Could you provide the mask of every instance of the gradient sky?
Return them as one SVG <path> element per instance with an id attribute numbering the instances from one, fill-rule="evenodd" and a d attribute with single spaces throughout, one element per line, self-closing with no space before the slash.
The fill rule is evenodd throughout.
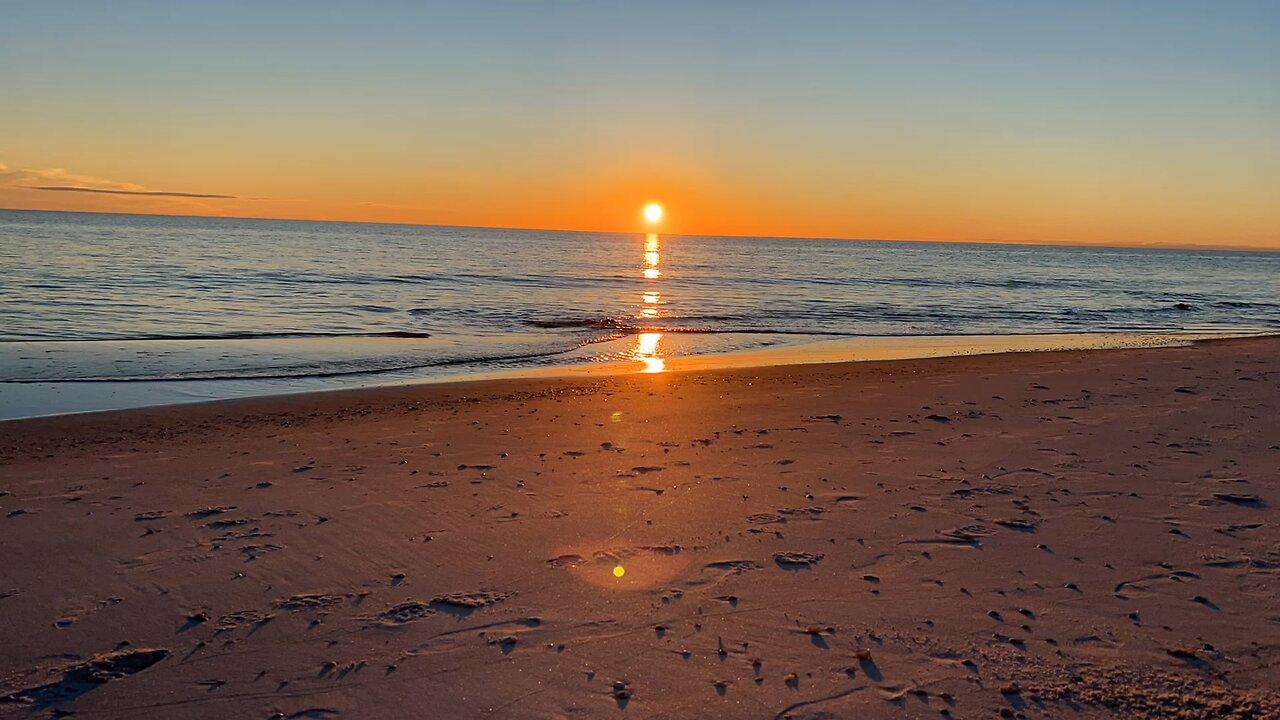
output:
<path id="1" fill-rule="evenodd" d="M 1001 2 L 609 2 L 605 0 L 413 3 L 7 1 L 0 18 L 0 207 L 635 231 L 640 228 L 639 207 L 650 198 L 665 202 L 669 233 L 1280 247 L 1280 3 L 1273 0 Z"/>

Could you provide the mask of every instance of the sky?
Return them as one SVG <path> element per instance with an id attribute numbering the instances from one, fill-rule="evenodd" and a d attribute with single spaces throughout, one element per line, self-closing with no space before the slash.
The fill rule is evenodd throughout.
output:
<path id="1" fill-rule="evenodd" d="M 938 1 L 828 2 L 529 0 L 448 2 L 184 2 L 7 0 L 0 11 L 0 207 L 620 231 L 643 230 L 640 209 L 649 200 L 666 205 L 662 231 L 693 234 L 1252 247 L 1280 248 L 1280 6 L 1275 0 Z"/>

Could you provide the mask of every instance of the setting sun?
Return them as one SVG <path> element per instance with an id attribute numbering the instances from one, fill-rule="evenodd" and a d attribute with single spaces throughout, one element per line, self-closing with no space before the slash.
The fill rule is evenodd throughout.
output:
<path id="1" fill-rule="evenodd" d="M 650 203 L 644 207 L 643 214 L 646 220 L 651 223 L 656 223 L 662 219 L 664 212 L 663 207 L 657 203 Z"/>

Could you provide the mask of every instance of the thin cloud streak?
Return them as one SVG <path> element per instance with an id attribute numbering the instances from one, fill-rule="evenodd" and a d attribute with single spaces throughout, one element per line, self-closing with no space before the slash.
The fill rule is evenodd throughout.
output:
<path id="1" fill-rule="evenodd" d="M 219 199 L 239 199 L 236 195 L 209 194 L 169 191 L 141 191 L 91 188 L 71 186 L 22 186 L 26 189 L 45 191 L 93 193 L 119 195 L 148 196 Z"/>

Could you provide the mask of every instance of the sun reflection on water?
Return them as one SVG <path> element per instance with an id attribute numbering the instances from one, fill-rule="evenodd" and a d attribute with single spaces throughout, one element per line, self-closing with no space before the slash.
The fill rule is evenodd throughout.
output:
<path id="1" fill-rule="evenodd" d="M 646 319 L 653 319 L 659 316 L 659 306 L 661 303 L 661 298 L 659 292 L 655 290 L 651 290 L 643 292 L 642 299 L 643 304 L 639 313 L 640 317 Z"/>
<path id="2" fill-rule="evenodd" d="M 640 306 L 636 317 L 644 322 L 658 319 L 662 313 L 663 298 L 655 283 L 660 279 L 661 247 L 658 233 L 649 233 L 645 236 L 642 259 L 642 276 L 653 283 L 642 293 Z M 637 335 L 634 347 L 630 351 L 631 358 L 642 361 L 644 366 L 641 372 L 648 373 L 657 373 L 665 371 L 665 360 L 662 356 L 661 348 L 662 332 L 647 332 Z"/>
<path id="3" fill-rule="evenodd" d="M 658 234 L 654 233 L 647 233 L 645 240 L 643 259 L 643 275 L 646 279 L 655 280 L 662 276 L 658 267 L 660 263 L 660 242 Z"/>

